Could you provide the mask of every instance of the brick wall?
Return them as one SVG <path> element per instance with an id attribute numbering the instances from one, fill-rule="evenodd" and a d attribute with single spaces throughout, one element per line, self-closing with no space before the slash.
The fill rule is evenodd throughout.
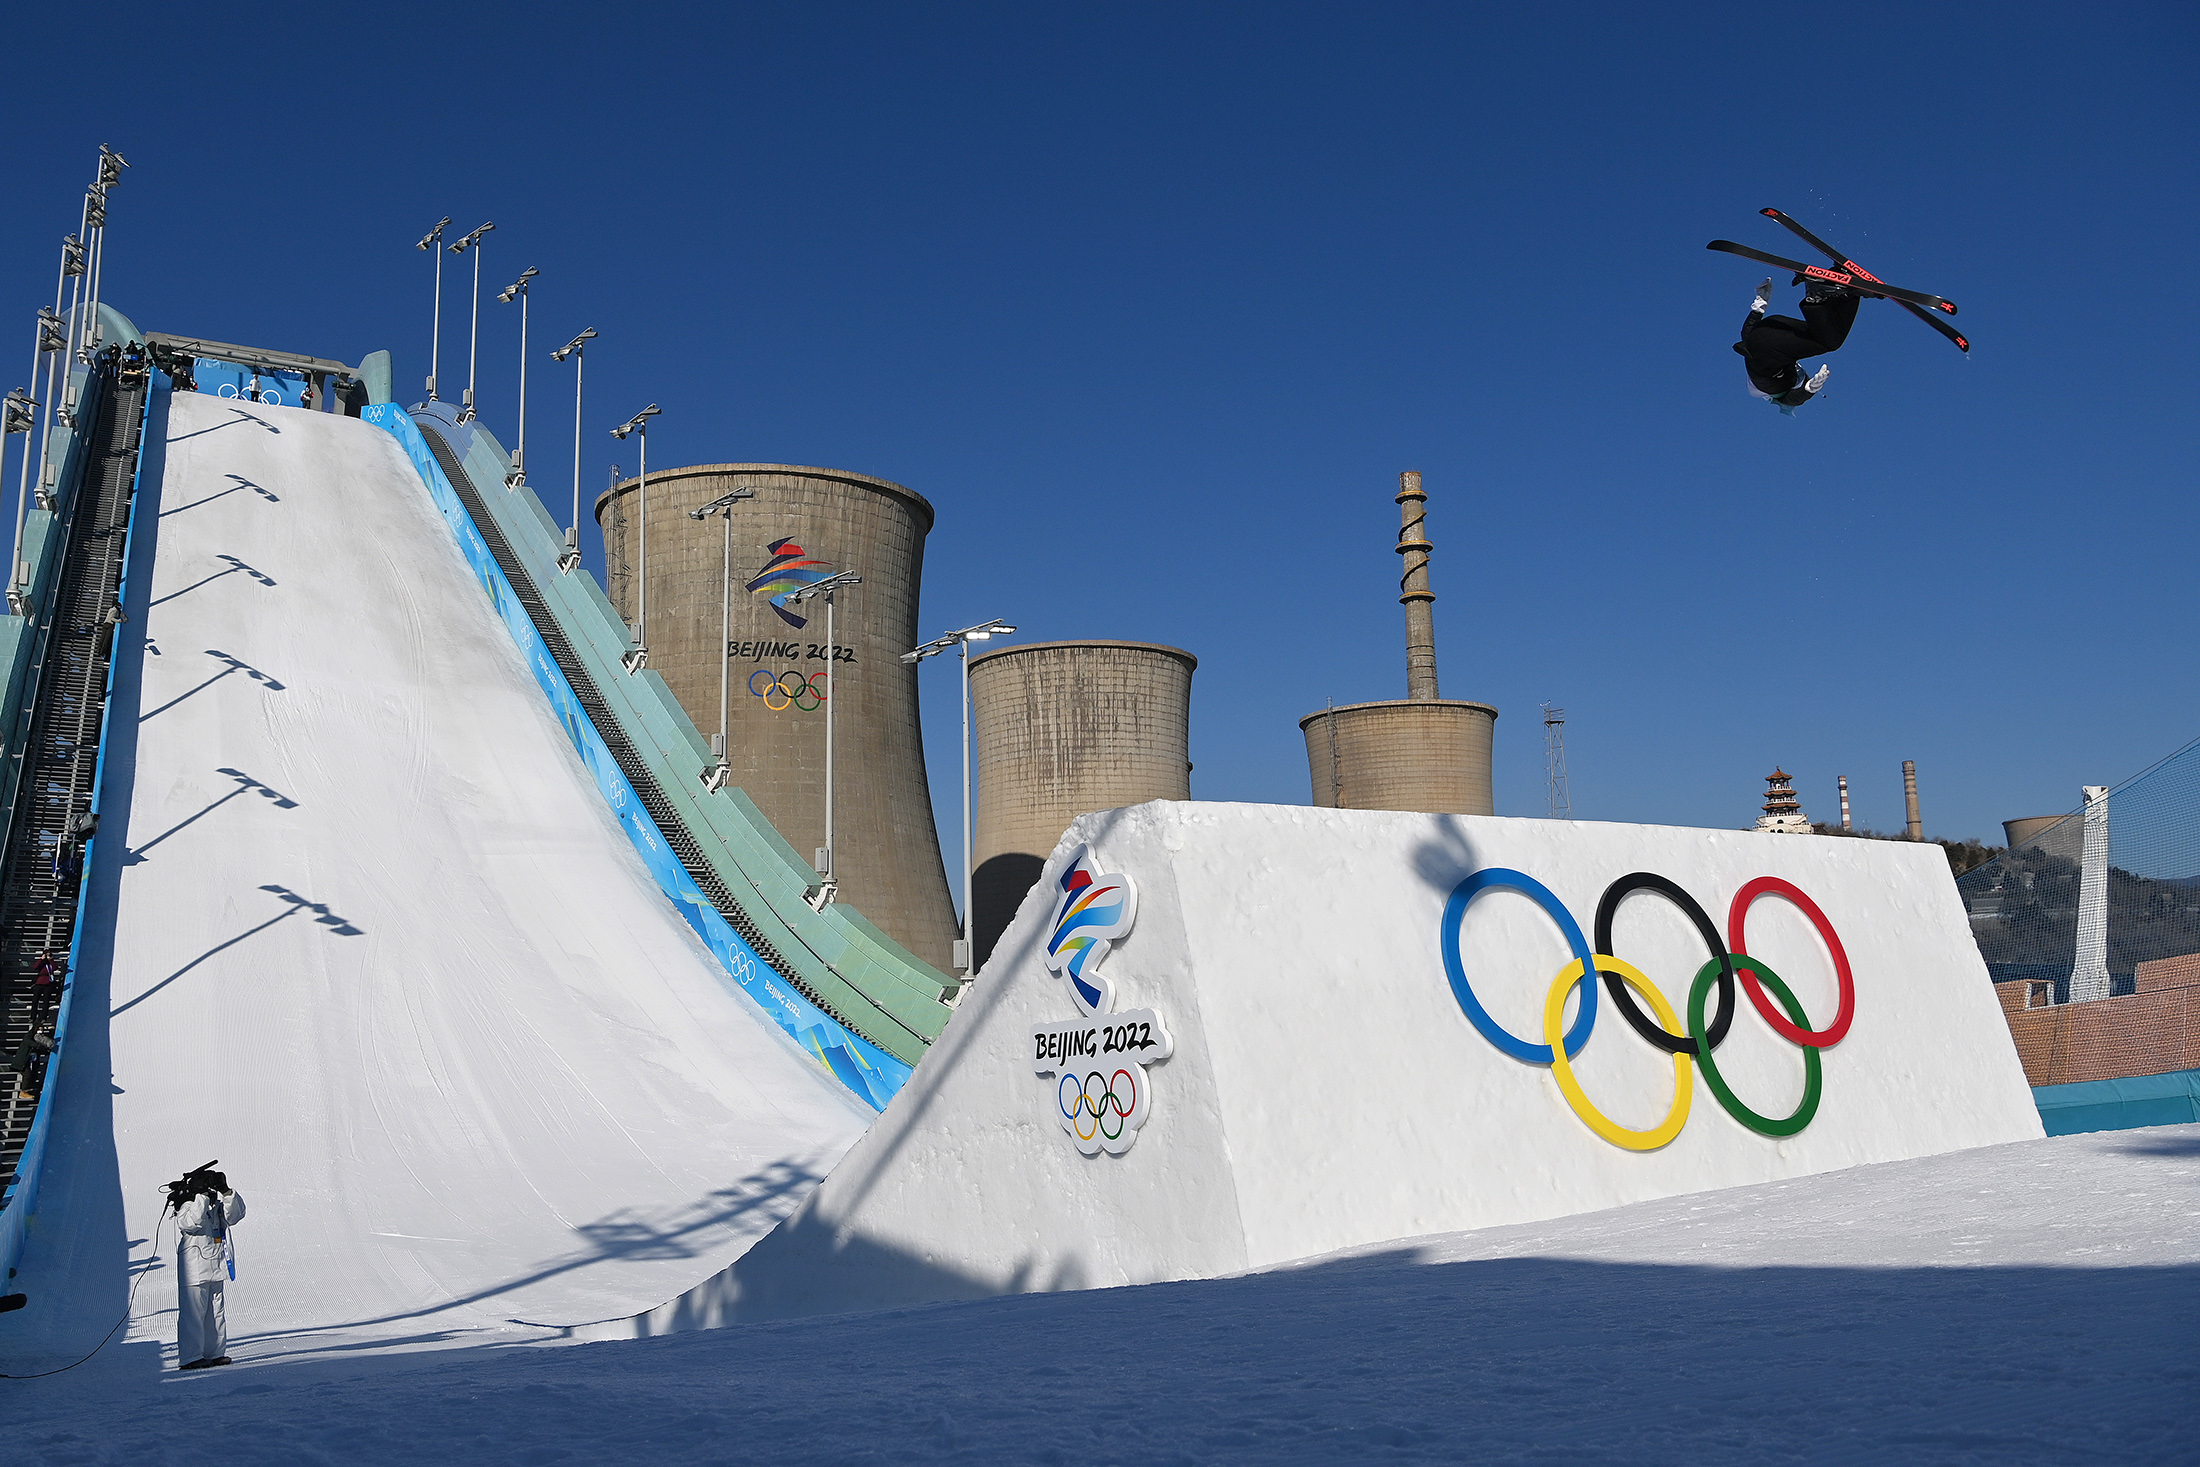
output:
<path id="1" fill-rule="evenodd" d="M 2200 1067 L 2200 953 L 2138 964 L 2133 994 L 2076 1004 L 2044 1005 L 2038 990 L 2052 985 L 2020 980 L 1995 985 L 2029 1083 L 2038 1086 L 2137 1076 Z"/>

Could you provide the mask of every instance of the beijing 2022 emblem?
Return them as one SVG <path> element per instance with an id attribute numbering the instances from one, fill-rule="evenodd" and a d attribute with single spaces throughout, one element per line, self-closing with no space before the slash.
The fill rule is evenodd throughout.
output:
<path id="1" fill-rule="evenodd" d="M 1064 1131 L 1084 1155 L 1122 1154 L 1130 1148 L 1152 1111 L 1152 1090 L 1145 1066 L 1169 1058 L 1174 1044 L 1159 1013 L 1149 1008 L 1113 1014 L 1114 983 L 1098 970 L 1113 942 L 1128 933 L 1136 916 L 1136 888 L 1127 876 L 1102 872 L 1089 846 L 1080 846 L 1061 875 L 1044 954 L 1045 966 L 1064 984 L 1083 1018 L 1075 1022 L 1033 1025 L 1031 1055 L 1035 1075 L 1055 1075 L 1047 1104 Z"/>

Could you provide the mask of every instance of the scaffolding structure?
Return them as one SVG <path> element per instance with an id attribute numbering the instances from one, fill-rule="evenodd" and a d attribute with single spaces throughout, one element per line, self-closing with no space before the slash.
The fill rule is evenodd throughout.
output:
<path id="1" fill-rule="evenodd" d="M 1572 819 L 1572 815 L 1563 734 L 1565 710 L 1547 703 L 1542 705 L 1543 720 L 1546 736 L 1546 762 L 1550 819 Z"/>

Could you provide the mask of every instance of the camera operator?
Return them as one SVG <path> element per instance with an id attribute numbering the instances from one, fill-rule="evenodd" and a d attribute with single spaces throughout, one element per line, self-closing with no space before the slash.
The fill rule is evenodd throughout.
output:
<path id="1" fill-rule="evenodd" d="M 231 1364 L 226 1353 L 225 1282 L 234 1275 L 229 1230 L 247 1214 L 243 1197 L 230 1189 L 226 1176 L 209 1163 L 168 1184 L 169 1200 L 178 1218 L 178 1369 L 190 1370 Z"/>

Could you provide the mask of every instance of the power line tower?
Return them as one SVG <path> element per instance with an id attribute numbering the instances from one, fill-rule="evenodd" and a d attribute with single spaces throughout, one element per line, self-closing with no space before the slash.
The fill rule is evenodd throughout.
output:
<path id="1" fill-rule="evenodd" d="M 1572 819 L 1563 734 L 1565 710 L 1546 703 L 1542 705 L 1543 723 L 1546 733 L 1546 757 L 1550 819 Z"/>

